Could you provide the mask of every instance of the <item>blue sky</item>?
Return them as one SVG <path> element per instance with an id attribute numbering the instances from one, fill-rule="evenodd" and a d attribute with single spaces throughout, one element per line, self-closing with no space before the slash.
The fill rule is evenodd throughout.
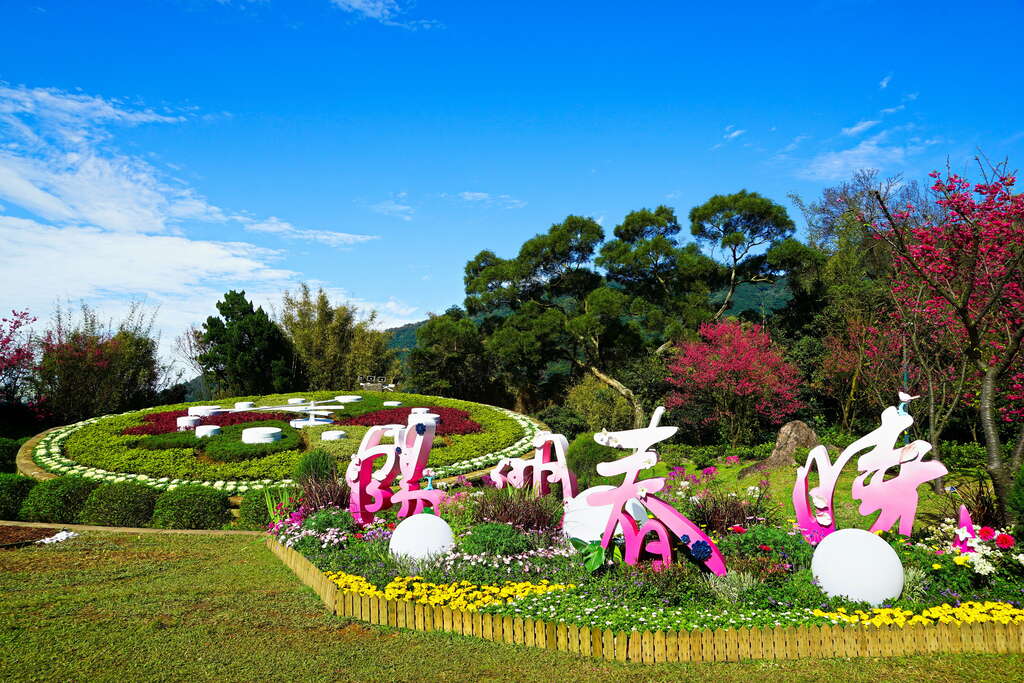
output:
<path id="1" fill-rule="evenodd" d="M 115 317 L 132 297 L 160 307 L 158 323 L 166 340 L 207 316 L 223 290 L 243 287 L 264 305 L 277 302 L 281 291 L 305 280 L 379 314 L 387 325 L 417 320 L 463 300 L 463 265 L 483 248 L 511 257 L 523 241 L 572 213 L 593 216 L 609 230 L 630 210 L 666 203 L 683 215 L 713 194 L 753 189 L 787 205 L 790 191 L 811 198 L 863 167 L 916 180 L 947 163 L 967 171 L 977 151 L 1016 164 L 1024 155 L 1024 106 L 1019 31 L 1024 15 L 1021 1 L 990 3 L 983 13 L 960 3 L 805 2 L 797 3 L 446 2 L 438 0 L 141 0 L 95 3 L 0 0 L 0 273 L 0 310 L 26 307 L 45 318 L 58 298 L 83 299 Z"/>

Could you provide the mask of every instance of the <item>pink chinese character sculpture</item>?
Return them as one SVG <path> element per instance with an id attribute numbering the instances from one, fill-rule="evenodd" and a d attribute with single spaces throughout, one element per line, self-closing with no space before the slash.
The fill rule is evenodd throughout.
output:
<path id="1" fill-rule="evenodd" d="M 575 475 L 568 467 L 566 456 L 569 444 L 565 436 L 541 430 L 534 438 L 534 457 L 529 460 L 504 458 L 491 471 L 490 476 L 496 488 L 502 488 L 506 485 L 519 489 L 531 487 L 537 497 L 550 494 L 550 484 L 560 483 L 563 499 L 568 501 L 575 497 L 577 492 L 577 484 Z"/>
<path id="2" fill-rule="evenodd" d="M 954 534 L 954 538 L 951 544 L 953 548 L 958 550 L 963 553 L 975 552 L 975 549 L 968 543 L 969 539 L 977 538 L 977 534 L 970 514 L 966 506 L 962 505 L 959 512 L 958 526 Z"/>
<path id="3" fill-rule="evenodd" d="M 662 566 L 672 563 L 673 538 L 679 539 L 693 558 L 704 563 L 711 572 L 722 576 L 727 572 L 724 559 L 717 547 L 702 530 L 663 500 L 653 495 L 665 487 L 665 478 L 657 477 L 636 481 L 640 471 L 654 466 L 659 460 L 651 446 L 672 436 L 679 428 L 658 426 L 665 407 L 657 407 L 647 428 L 615 432 L 600 432 L 593 437 L 598 443 L 615 448 L 632 449 L 632 454 L 614 461 L 599 463 L 596 470 L 603 476 L 624 475 L 623 483 L 611 490 L 592 492 L 584 491 L 579 495 L 587 496 L 586 503 L 592 507 L 612 506 L 600 543 L 607 549 L 610 545 L 617 529 L 621 527 L 625 540 L 625 562 L 635 565 L 642 550 L 657 555 Z M 626 510 L 626 505 L 633 499 L 637 499 L 651 517 L 641 524 Z"/>
<path id="4" fill-rule="evenodd" d="M 824 446 L 818 446 L 811 450 L 804 466 L 798 468 L 792 496 L 797 524 L 806 540 L 815 545 L 836 529 L 833 501 L 836 484 L 842 469 L 853 456 L 868 449 L 857 461 L 858 475 L 852 486 L 853 498 L 862 502 L 858 510 L 864 516 L 880 510 L 871 531 L 888 530 L 898 521 L 900 534 L 910 535 L 918 503 L 917 486 L 945 475 L 948 471 L 940 462 L 922 460 L 932 446 L 926 442 L 918 440 L 899 448 L 894 447 L 900 435 L 913 424 L 913 417 L 891 406 L 882 411 L 880 427 L 848 446 L 833 464 Z M 809 489 L 809 478 L 813 469 L 817 470 L 818 486 Z M 896 476 L 886 480 L 886 473 L 895 468 Z"/>
<path id="5" fill-rule="evenodd" d="M 438 504 L 445 494 L 441 490 L 421 490 L 420 482 L 433 442 L 436 426 L 432 420 L 417 421 L 421 416 L 412 414 L 407 425 L 393 424 L 372 427 L 364 436 L 357 453 L 352 456 L 345 477 L 350 489 L 349 509 L 354 519 L 361 524 L 372 524 L 376 513 L 400 502 L 399 518 L 422 512 L 429 505 L 436 514 Z M 387 436 L 393 436 L 395 443 L 391 445 L 380 443 Z M 398 492 L 392 492 L 392 486 L 401 474 Z"/>

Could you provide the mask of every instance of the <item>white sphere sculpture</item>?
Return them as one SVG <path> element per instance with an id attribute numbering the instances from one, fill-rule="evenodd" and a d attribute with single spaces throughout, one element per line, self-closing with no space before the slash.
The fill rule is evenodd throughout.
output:
<path id="1" fill-rule="evenodd" d="M 585 501 L 590 494 L 611 490 L 615 487 L 608 485 L 602 485 L 586 489 L 566 504 L 563 522 L 563 532 L 569 538 L 577 538 L 586 542 L 593 542 L 601 539 L 612 510 L 612 505 L 598 506 L 591 506 Z M 642 504 L 632 498 L 626 505 L 627 512 L 636 519 L 638 523 L 642 523 L 648 519 L 646 511 Z M 621 527 L 616 530 L 616 535 L 622 534 Z"/>
<path id="2" fill-rule="evenodd" d="M 177 431 L 185 431 L 196 427 L 201 422 L 201 418 L 197 416 L 184 416 L 176 418 Z"/>
<path id="3" fill-rule="evenodd" d="M 243 401 L 234 403 L 234 410 L 247 410 L 251 409 L 255 407 L 255 402 L 249 401 Z"/>
<path id="4" fill-rule="evenodd" d="M 195 431 L 196 437 L 201 438 L 213 436 L 221 433 L 221 427 L 214 425 L 200 425 L 195 427 Z"/>
<path id="5" fill-rule="evenodd" d="M 282 439 L 282 429 L 274 427 L 250 427 L 242 430 L 242 442 L 250 444 L 269 443 Z"/>
<path id="6" fill-rule="evenodd" d="M 904 568 L 898 555 L 888 543 L 875 534 L 861 529 L 847 528 L 828 534 L 816 547 L 812 557 L 811 568 L 813 576 L 827 595 L 834 597 L 843 596 L 855 601 L 864 601 L 876 606 L 901 594 L 904 582 Z"/>
<path id="7" fill-rule="evenodd" d="M 413 559 L 423 559 L 445 553 L 454 548 L 454 537 L 451 527 L 443 519 L 433 514 L 419 513 L 406 518 L 396 526 L 389 543 L 389 549 L 392 555 L 409 557 Z"/>
<path id="8" fill-rule="evenodd" d="M 383 400 L 382 405 L 386 407 L 395 407 L 400 406 L 403 404 L 399 401 L 384 401 Z"/>
<path id="9" fill-rule="evenodd" d="M 340 430 L 328 430 L 321 433 L 321 439 L 324 441 L 328 441 L 341 440 L 347 437 L 347 432 Z"/>

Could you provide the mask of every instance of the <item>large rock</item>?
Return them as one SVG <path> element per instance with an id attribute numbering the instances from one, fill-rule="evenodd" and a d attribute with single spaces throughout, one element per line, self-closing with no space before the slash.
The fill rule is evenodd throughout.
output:
<path id="1" fill-rule="evenodd" d="M 795 462 L 793 456 L 798 448 L 812 448 L 820 444 L 820 440 L 814 431 L 805 422 L 794 420 L 783 425 L 779 432 L 775 446 L 771 455 L 765 460 L 741 470 L 740 478 L 756 472 L 762 472 L 786 466 L 792 466 Z"/>

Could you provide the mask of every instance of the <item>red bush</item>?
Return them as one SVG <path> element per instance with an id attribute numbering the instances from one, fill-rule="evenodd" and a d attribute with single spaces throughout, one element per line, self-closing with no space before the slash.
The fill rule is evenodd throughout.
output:
<path id="1" fill-rule="evenodd" d="M 127 428 L 121 433 L 125 435 L 151 435 L 169 433 L 177 430 L 177 418 L 187 415 L 187 410 L 181 410 L 152 413 L 143 416 L 144 424 Z M 202 418 L 200 424 L 205 425 L 228 426 L 263 420 L 278 420 L 287 421 L 303 417 L 299 414 L 277 413 L 250 411 L 225 413 Z"/>
<path id="2" fill-rule="evenodd" d="M 481 431 L 481 425 L 470 419 L 469 412 L 452 408 L 428 407 L 429 411 L 439 415 L 441 420 L 436 432 L 437 435 L 460 435 L 474 433 Z M 370 426 L 389 424 L 406 424 L 412 408 L 405 407 L 378 410 L 355 417 L 342 420 L 340 424 Z"/>

